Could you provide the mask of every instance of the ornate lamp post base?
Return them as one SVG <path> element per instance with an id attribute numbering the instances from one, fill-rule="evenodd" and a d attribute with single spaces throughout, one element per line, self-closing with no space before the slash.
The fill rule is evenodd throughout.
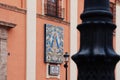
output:
<path id="1" fill-rule="evenodd" d="M 78 80 L 115 80 L 114 74 L 114 70 L 117 60 L 116 62 L 106 61 L 98 60 L 100 61 L 92 61 L 84 62 L 86 61 L 80 62 L 81 63 L 77 65 L 78 67 L 78 69 L 79 73 L 78 71 L 79 76 L 78 74 Z"/>
<path id="2" fill-rule="evenodd" d="M 78 25 L 77 29 L 80 31 L 81 35 L 80 41 L 81 41 L 80 49 L 78 53 L 72 56 L 72 58 L 75 62 L 77 64 L 78 70 L 78 80 L 115 80 L 114 73 L 114 69 L 116 64 L 119 60 L 120 58 L 115 52 L 113 48 L 113 32 L 116 27 L 117 26 L 112 23 L 112 18 L 113 18 L 112 14 L 110 11 L 109 4 L 109 0 L 85 0 L 85 4 L 84 9 L 85 7 L 83 14 L 81 15 L 82 23 L 83 24 Z"/>

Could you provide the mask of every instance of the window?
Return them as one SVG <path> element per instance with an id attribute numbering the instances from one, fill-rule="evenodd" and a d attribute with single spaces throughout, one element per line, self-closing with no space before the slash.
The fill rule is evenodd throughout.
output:
<path id="1" fill-rule="evenodd" d="M 54 17 L 63 19 L 63 9 L 61 5 L 62 5 L 61 2 L 63 0 L 46 0 L 45 3 L 45 15 Z"/>

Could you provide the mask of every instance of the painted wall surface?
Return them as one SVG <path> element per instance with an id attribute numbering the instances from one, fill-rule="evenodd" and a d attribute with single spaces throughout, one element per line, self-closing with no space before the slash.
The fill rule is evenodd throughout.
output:
<path id="1" fill-rule="evenodd" d="M 7 80 L 25 80 L 25 62 L 26 64 L 25 60 L 26 56 L 25 49 L 26 49 L 25 44 L 25 29 L 26 29 L 25 25 L 26 23 L 25 18 L 25 14 L 18 13 L 11 11 L 3 9 L 0 8 L 1 13 L 0 14 L 1 15 L 3 16 L 0 16 L 0 21 L 3 21 L 12 23 L 16 24 L 16 27 L 9 30 L 8 31 L 8 49 L 7 49 L 10 54 L 8 57 L 7 72 Z"/>
<path id="2" fill-rule="evenodd" d="M 9 0 L 0 0 L 0 2 L 6 4 L 10 5 L 21 8 L 25 8 L 26 4 L 26 0 L 11 0 L 13 1 Z"/>
<path id="3" fill-rule="evenodd" d="M 111 0 L 109 1 L 115 3 L 116 0 Z"/>
<path id="4" fill-rule="evenodd" d="M 80 17 L 80 16 L 83 12 L 84 8 L 84 0 L 78 0 L 78 19 L 77 20 L 79 25 L 80 23 L 81 25 L 82 21 Z M 78 32 L 77 33 L 78 39 L 77 37 L 78 43 L 78 45 L 77 46 L 79 51 L 80 45 L 80 32 L 77 30 Z M 77 28 L 77 26 L 75 27 Z"/>
<path id="5" fill-rule="evenodd" d="M 44 2 L 44 0 L 37 0 L 37 13 L 42 14 L 43 10 L 42 12 L 42 8 L 44 8 L 44 4 L 43 6 Z"/>

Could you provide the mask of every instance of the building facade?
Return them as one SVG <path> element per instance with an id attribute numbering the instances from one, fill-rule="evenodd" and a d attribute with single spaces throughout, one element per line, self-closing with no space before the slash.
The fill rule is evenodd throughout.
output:
<path id="1" fill-rule="evenodd" d="M 64 65 L 63 54 L 66 52 L 70 53 L 70 29 L 70 15 L 69 11 L 70 11 L 69 5 L 70 1 L 68 0 L 18 0 L 11 1 L 9 0 L 1 0 L 0 3 L 0 9 L 1 13 L 0 14 L 3 16 L 0 16 L 0 30 L 1 34 L 0 43 L 1 48 L 0 57 L 0 80 L 64 80 L 65 78 L 65 70 Z M 68 72 L 69 74 L 69 70 L 68 68 Z"/>
<path id="2" fill-rule="evenodd" d="M 65 75 L 64 60 L 63 56 L 67 51 L 70 55 L 70 57 L 78 51 L 80 43 L 80 37 L 79 33 L 76 29 L 77 25 L 81 23 L 80 16 L 80 15 L 83 11 L 84 4 L 84 0 L 18 0 L 0 0 L 0 53 L 0 80 L 65 80 Z M 117 26 L 119 26 L 119 6 L 120 8 L 119 0 L 118 1 L 112 0 L 110 0 L 111 11 L 113 12 L 114 16 L 113 22 L 117 24 Z M 76 64 L 70 59 L 69 58 L 68 69 L 68 80 L 77 80 L 77 71 Z M 120 31 L 118 27 L 115 32 L 113 37 L 114 37 L 113 43 L 114 45 L 115 50 L 119 53 L 120 53 L 119 49 L 120 45 L 118 44 L 120 39 L 119 34 Z M 119 80 L 119 72 L 120 74 L 119 62 L 116 68 L 116 80 Z"/>

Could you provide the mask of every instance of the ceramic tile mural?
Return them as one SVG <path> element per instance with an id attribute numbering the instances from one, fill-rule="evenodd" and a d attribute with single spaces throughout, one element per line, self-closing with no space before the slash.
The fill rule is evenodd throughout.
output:
<path id="1" fill-rule="evenodd" d="M 64 43 L 63 38 L 63 28 L 58 26 L 54 26 L 50 24 L 45 24 L 45 62 L 54 63 L 62 63 L 63 58 L 62 54 L 63 56 L 63 41 Z"/>

